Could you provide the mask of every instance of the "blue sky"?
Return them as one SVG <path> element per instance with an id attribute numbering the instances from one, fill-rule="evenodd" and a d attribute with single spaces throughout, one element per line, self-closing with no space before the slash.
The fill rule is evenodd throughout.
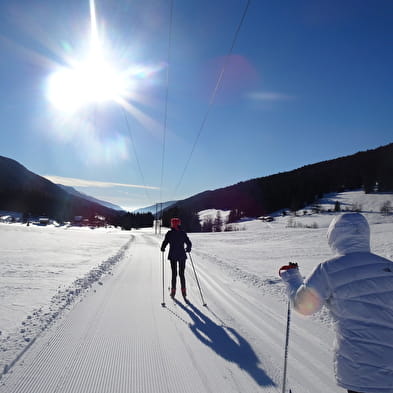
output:
<path id="1" fill-rule="evenodd" d="M 60 69 L 69 69 L 83 63 L 92 45 L 92 0 L 69 0 L 62 2 L 46 0 L 18 0 L 0 3 L 0 97 L 1 135 L 0 154 L 16 160 L 38 175 L 61 178 L 62 183 L 130 210 L 163 201 L 184 198 L 209 189 L 214 189 L 254 178 L 294 169 L 309 164 L 378 147 L 392 142 L 393 64 L 393 2 L 389 0 L 363 1 L 251 1 L 230 57 L 227 57 L 247 4 L 246 0 L 117 0 L 95 0 L 96 33 L 106 60 L 121 78 L 122 91 L 106 100 L 95 100 L 102 90 L 94 90 L 87 100 L 80 86 L 65 82 L 53 92 L 51 82 Z M 224 76 L 212 102 L 212 95 L 222 70 Z M 170 5 L 173 4 L 171 38 L 169 42 Z M 73 110 L 62 108 L 66 97 Z M 103 81 L 94 82 L 93 90 Z M 92 75 L 99 68 L 86 71 Z"/>

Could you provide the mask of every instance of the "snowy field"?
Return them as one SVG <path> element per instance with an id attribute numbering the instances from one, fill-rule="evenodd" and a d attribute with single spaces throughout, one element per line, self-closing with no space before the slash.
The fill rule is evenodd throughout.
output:
<path id="1" fill-rule="evenodd" d="M 209 308 L 209 318 L 199 308 L 167 307 L 170 313 L 164 314 L 160 308 L 162 287 L 159 245 L 163 236 L 154 235 L 152 230 L 126 232 L 113 229 L 58 228 L 25 226 L 18 224 L 0 224 L 0 331 L 0 367 L 11 364 L 13 359 L 41 333 L 69 315 L 63 309 L 70 310 L 91 286 L 98 294 L 101 277 L 107 275 L 108 282 L 119 280 L 129 261 L 153 259 L 151 265 L 141 264 L 137 269 L 143 269 L 152 282 L 143 284 L 154 299 L 149 307 L 137 308 L 135 317 L 142 321 L 152 313 L 159 322 L 157 337 L 149 337 L 155 342 L 160 334 L 169 334 L 170 328 L 185 337 L 184 324 L 191 326 L 188 318 L 209 336 L 210 340 L 191 329 L 200 340 L 193 344 L 188 339 L 185 344 L 193 366 L 199 373 L 199 377 L 187 375 L 193 388 L 187 391 L 210 391 L 209 386 L 216 384 L 226 391 L 278 391 L 281 372 L 282 350 L 285 322 L 286 298 L 283 284 L 277 275 L 279 267 L 290 261 L 298 262 L 303 275 L 309 274 L 316 264 L 333 256 L 325 240 L 327 228 L 335 213 L 310 214 L 301 213 L 295 217 L 277 215 L 274 221 L 247 220 L 239 224 L 240 231 L 188 234 L 193 243 L 192 255 Z M 325 309 L 311 318 L 293 316 L 291 353 L 301 365 L 297 378 L 289 372 L 289 377 L 294 391 L 310 392 L 321 384 L 332 392 L 343 391 L 335 387 L 330 354 L 333 337 L 331 322 Z M 324 210 L 333 209 L 336 201 L 340 202 L 342 209 L 358 206 L 371 224 L 371 251 L 393 260 L 393 215 L 381 216 L 380 207 L 388 200 L 393 204 L 393 194 L 365 194 L 359 191 L 326 196 L 320 204 Z M 197 388 L 201 374 L 207 372 L 198 362 L 200 356 L 206 368 L 212 360 L 206 348 L 214 349 L 215 355 L 225 359 L 224 373 L 230 373 L 222 379 L 204 374 L 202 388 Z M 235 337 L 238 343 L 244 342 L 248 352 L 238 351 L 236 356 L 224 352 L 231 338 Z M 187 267 L 190 297 L 194 305 L 200 303 L 199 294 L 193 281 L 192 270 Z M 211 342 L 215 332 L 225 333 L 228 341 L 223 345 Z M 264 359 L 263 365 L 256 367 L 246 362 L 247 358 Z M 305 345 L 310 346 L 309 359 L 301 350 Z M 245 371 L 246 376 L 239 378 L 234 369 Z M 176 328 L 165 327 L 170 317 Z M 130 391 L 158 391 L 145 388 L 130 389 Z M 129 391 L 120 389 L 108 388 L 107 392 Z M 215 215 L 216 211 L 205 211 L 202 215 Z M 130 277 L 136 277 L 143 272 L 137 270 Z M 139 331 L 141 341 L 148 339 Z M 166 263 L 166 275 L 170 271 Z M 103 291 L 109 291 L 105 283 Z M 232 379 L 233 385 L 225 385 Z M 131 290 L 122 286 L 122 291 Z M 34 352 L 34 345 L 28 352 Z"/>

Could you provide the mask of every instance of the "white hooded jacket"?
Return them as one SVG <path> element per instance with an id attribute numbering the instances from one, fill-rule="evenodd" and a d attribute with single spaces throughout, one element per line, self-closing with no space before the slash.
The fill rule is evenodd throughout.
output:
<path id="1" fill-rule="evenodd" d="M 297 268 L 288 270 L 282 276 L 287 283 L 291 300 L 296 310 L 303 314 L 308 315 L 318 311 L 324 303 L 331 312 L 335 323 L 336 338 L 334 362 L 337 384 L 343 388 L 364 393 L 393 393 L 393 262 L 370 252 L 370 231 L 366 219 L 359 213 L 346 213 L 335 218 L 330 225 L 328 232 L 328 244 L 339 255 L 334 258 L 318 265 L 304 283 Z"/>

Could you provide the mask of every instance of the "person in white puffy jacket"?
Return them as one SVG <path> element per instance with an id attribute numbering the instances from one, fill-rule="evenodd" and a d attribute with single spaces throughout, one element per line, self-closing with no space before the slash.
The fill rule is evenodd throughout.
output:
<path id="1" fill-rule="evenodd" d="M 358 213 L 345 213 L 334 218 L 328 229 L 328 243 L 337 256 L 318 265 L 307 279 L 303 280 L 296 264 L 284 265 L 280 270 L 280 275 L 287 285 L 288 295 L 295 310 L 304 315 L 310 315 L 320 310 L 323 305 L 327 306 L 334 320 L 336 335 L 334 363 L 337 384 L 351 393 L 393 393 L 393 262 L 370 252 L 370 228 L 364 216 Z"/>

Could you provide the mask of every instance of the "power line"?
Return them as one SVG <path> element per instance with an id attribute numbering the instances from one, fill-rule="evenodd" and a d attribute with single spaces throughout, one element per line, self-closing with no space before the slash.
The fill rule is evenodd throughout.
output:
<path id="1" fill-rule="evenodd" d="M 122 109 L 124 116 L 126 124 L 130 137 L 132 147 L 135 158 L 141 178 L 142 182 L 143 187 L 144 186 L 145 193 L 147 198 L 151 205 L 152 201 L 148 192 L 146 184 L 145 179 L 140 163 L 137 153 L 133 136 L 126 112 L 123 106 Z"/>
<path id="2" fill-rule="evenodd" d="M 163 134 L 162 151 L 161 173 L 160 190 L 161 213 L 162 215 L 162 194 L 164 179 L 165 156 L 166 144 L 167 123 L 168 113 L 168 108 L 169 86 L 169 68 L 171 52 L 172 40 L 173 13 L 173 7 L 174 1 L 172 0 L 170 2 L 170 11 L 169 22 L 168 37 L 167 60 L 166 85 L 165 101 L 164 118 Z"/>
<path id="3" fill-rule="evenodd" d="M 211 110 L 212 106 L 214 102 L 218 91 L 221 86 L 224 74 L 230 60 L 230 56 L 231 56 L 246 16 L 250 5 L 252 0 L 248 0 L 244 10 L 240 21 L 235 32 L 232 42 L 224 63 L 209 101 L 208 107 L 202 121 L 196 137 L 189 155 L 183 170 L 179 181 L 174 192 L 175 196 L 183 180 L 185 174 L 187 170 L 199 139 L 202 132 L 204 128 Z"/>

